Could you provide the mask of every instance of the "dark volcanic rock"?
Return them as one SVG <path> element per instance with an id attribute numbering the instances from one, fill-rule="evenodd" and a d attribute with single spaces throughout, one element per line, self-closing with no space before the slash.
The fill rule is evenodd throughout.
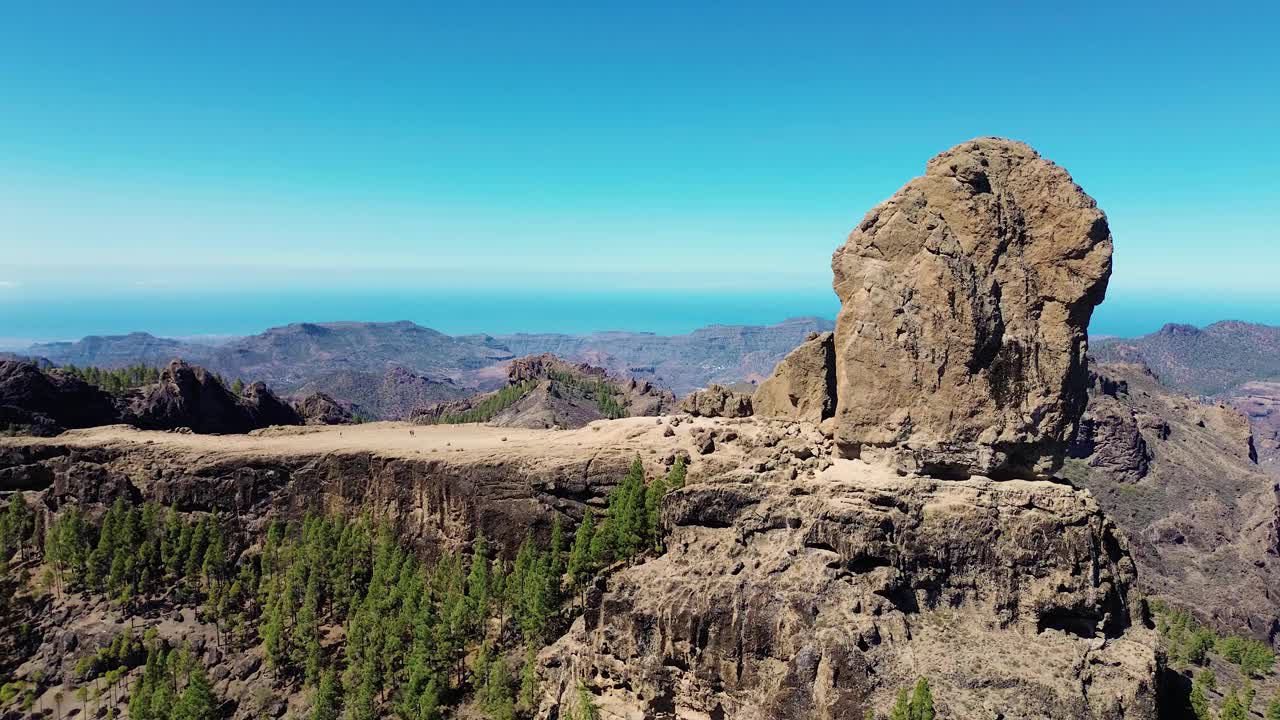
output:
<path id="1" fill-rule="evenodd" d="M 7 427 L 10 431 L 42 435 L 55 434 L 64 428 L 81 428 L 118 422 L 118 414 L 113 400 L 109 394 L 92 385 L 59 371 L 42 371 L 34 362 L 0 361 L 0 431 Z"/>
<path id="2" fill-rule="evenodd" d="M 201 367 L 175 359 L 161 373 L 159 382 L 136 390 L 128 396 L 124 420 L 140 428 L 167 430 L 186 427 L 197 433 L 243 433 L 273 424 L 302 424 L 298 414 L 261 383 L 250 384 L 244 399 L 238 398 L 226 388 L 214 374 Z"/>
<path id="3" fill-rule="evenodd" d="M 877 457 L 900 469 L 948 477 L 979 475 L 1045 477 L 1058 467 L 1087 400 L 1086 331 L 1094 307 L 1102 301 L 1111 269 L 1112 241 L 1105 216 L 1064 170 L 1022 143 L 983 137 L 954 147 L 929 161 L 925 175 L 910 181 L 890 199 L 872 209 L 833 256 L 834 288 L 842 303 L 835 332 L 838 440 L 848 457 Z"/>
<path id="4" fill-rule="evenodd" d="M 354 419 L 350 411 L 331 397 L 323 393 L 313 393 L 295 402 L 294 408 L 307 425 L 336 425 L 353 423 Z"/>
<path id="5" fill-rule="evenodd" d="M 1138 415 L 1126 401 L 1128 394 L 1128 383 L 1117 381 L 1096 373 L 1090 373 L 1093 380 L 1089 406 L 1081 419 L 1079 431 L 1067 454 L 1073 458 L 1086 460 L 1090 466 L 1107 473 L 1118 482 L 1137 482 L 1147 475 L 1151 459 L 1151 452 L 1141 431 Z"/>
<path id="6" fill-rule="evenodd" d="M 241 405 L 245 407 L 253 424 L 257 427 L 265 427 L 275 425 L 295 425 L 304 424 L 301 415 L 290 405 L 284 402 L 261 381 L 255 381 L 245 388 L 240 399 Z"/>

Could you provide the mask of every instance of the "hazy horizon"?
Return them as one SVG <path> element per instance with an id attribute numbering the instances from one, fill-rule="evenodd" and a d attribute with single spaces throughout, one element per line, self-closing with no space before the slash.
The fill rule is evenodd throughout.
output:
<path id="1" fill-rule="evenodd" d="M 834 319 L 839 305 L 829 290 L 754 292 L 728 291 L 678 292 L 649 289 L 576 291 L 564 290 L 454 291 L 388 291 L 318 295 L 302 292 L 185 293 L 180 295 L 150 292 L 90 302 L 79 299 L 53 300 L 27 307 L 21 314 L 10 314 L 0 305 L 0 326 L 8 331 L 0 337 L 0 350 L 20 350 L 35 342 L 72 341 L 91 335 L 121 335 L 136 331 L 169 338 L 207 338 L 247 336 L 290 323 L 351 321 L 386 322 L 406 320 L 452 335 L 476 334 L 549 333 L 581 334 L 618 330 L 669 335 L 686 333 L 709 325 L 770 325 L 792 318 L 812 316 Z M 1189 304 L 1177 297 L 1118 297 L 1113 294 L 1095 312 L 1090 335 L 1132 337 L 1153 332 L 1169 322 L 1202 326 L 1226 319 L 1280 325 L 1280 307 L 1219 297 Z"/>

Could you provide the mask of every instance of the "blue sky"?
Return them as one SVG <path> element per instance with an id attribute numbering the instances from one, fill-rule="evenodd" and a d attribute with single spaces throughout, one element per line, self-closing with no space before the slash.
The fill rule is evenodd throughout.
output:
<path id="1" fill-rule="evenodd" d="M 359 319 L 361 293 L 623 292 L 826 295 L 830 254 L 867 209 L 921 171 L 929 156 L 975 135 L 1001 135 L 1025 140 L 1067 168 L 1109 214 L 1118 249 L 1110 303 L 1178 320 L 1202 316 L 1216 302 L 1249 319 L 1279 321 L 1280 295 L 1280 61 L 1273 38 L 1280 16 L 1274 4 L 965 3 L 853 4 L 522 5 L 410 3 L 217 3 L 0 4 L 0 340 L 149 328 L 143 301 L 288 289 L 297 302 L 280 313 L 320 307 Z M 240 328 L 230 317 L 189 329 L 192 334 Z M 453 324 L 482 330 L 493 319 L 477 316 Z M 77 323 L 77 301 L 99 306 Z"/>

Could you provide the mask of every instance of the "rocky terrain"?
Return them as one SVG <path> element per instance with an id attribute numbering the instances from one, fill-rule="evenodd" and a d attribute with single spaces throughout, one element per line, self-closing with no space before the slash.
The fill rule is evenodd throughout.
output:
<path id="1" fill-rule="evenodd" d="M 1255 636 L 1272 642 L 1280 629 L 1280 608 L 1273 590 L 1280 581 L 1280 509 L 1275 482 L 1259 468 L 1248 421 L 1237 410 L 1223 403 L 1209 404 L 1166 388 L 1144 365 L 1104 364 L 1094 368 L 1089 404 L 1066 468 L 1067 478 L 1089 489 L 1130 540 L 1144 591 L 1196 612 L 1202 620 L 1232 633 L 1246 628 Z"/>
<path id="2" fill-rule="evenodd" d="M 1140 362 L 1146 365 L 1169 387 L 1198 395 L 1218 395 L 1249 382 L 1280 379 L 1280 328 L 1236 321 L 1222 321 L 1201 329 L 1186 324 L 1169 324 L 1156 333 L 1133 339 L 1110 338 L 1095 344 L 1093 354 L 1100 362 Z"/>
<path id="3" fill-rule="evenodd" d="M 1101 300 L 1110 270 L 1111 241 L 1102 215 L 1062 170 L 1021 144 L 982 138 L 932 159 L 923 177 L 868 214 L 833 260 L 836 289 L 844 304 L 833 337 L 816 336 L 788 356 L 755 394 L 771 416 L 817 433 L 807 448 L 821 463 L 808 473 L 776 472 L 766 462 L 690 484 L 669 499 L 662 516 L 671 533 L 665 555 L 619 573 L 589 601 L 586 613 L 544 657 L 552 681 L 542 716 L 559 717 L 581 702 L 573 688 L 585 683 L 609 716 L 702 718 L 855 717 L 889 710 L 898 689 L 925 675 L 948 701 L 938 707 L 943 717 L 1157 717 L 1159 665 L 1124 540 L 1086 493 L 1042 479 L 1060 461 L 1087 399 L 1085 332 L 1091 307 Z M 1002 648 L 1023 656 L 1034 645 L 1036 672 L 1017 661 L 1001 666 Z M 692 400 L 687 409 L 725 407 L 728 390 Z M 722 443 L 714 439 L 694 450 L 715 453 Z"/>
<path id="4" fill-rule="evenodd" d="M 657 416 L 671 411 L 676 404 L 672 392 L 655 388 L 649 382 L 612 376 L 603 369 L 583 363 L 571 363 L 549 354 L 517 358 L 508 366 L 507 383 L 503 388 L 467 399 L 432 405 L 414 414 L 413 421 L 426 424 L 469 422 L 485 422 L 494 426 L 557 429 L 579 428 L 599 419 L 635 416 Z"/>
<path id="5" fill-rule="evenodd" d="M 296 425 L 322 418 L 349 421 L 349 414 L 331 398 L 315 396 L 302 399 L 298 405 L 308 410 L 305 419 L 298 408 L 282 400 L 262 382 L 255 382 L 234 393 L 213 372 L 177 359 L 157 373 L 157 381 L 114 395 L 56 367 L 44 370 L 26 361 L 0 361 L 0 421 L 8 434 L 52 435 L 67 429 L 124 423 L 145 429 L 179 430 L 200 433 L 241 433 L 276 425 Z M 325 404 L 336 406 L 322 411 Z"/>

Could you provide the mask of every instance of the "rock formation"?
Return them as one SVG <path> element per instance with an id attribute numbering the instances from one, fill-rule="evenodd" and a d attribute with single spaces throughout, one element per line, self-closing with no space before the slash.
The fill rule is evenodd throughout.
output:
<path id="1" fill-rule="evenodd" d="M 247 387 L 244 398 L 238 398 L 227 389 L 217 377 L 202 367 L 175 360 L 161 372 L 159 382 L 139 389 L 129 395 L 124 414 L 125 421 L 138 427 L 148 429 L 173 429 L 185 427 L 197 433 L 243 433 L 273 424 L 302 424 L 299 416 L 260 382 Z"/>
<path id="2" fill-rule="evenodd" d="M 742 393 L 736 392 L 722 385 L 714 384 L 702 389 L 694 391 L 680 401 L 678 409 L 696 417 L 714 417 L 737 418 L 747 417 L 753 415 L 752 396 Z"/>
<path id="3" fill-rule="evenodd" d="M 748 464 L 740 471 L 700 478 L 669 498 L 663 518 L 670 531 L 665 555 L 624 570 L 587 594 L 588 612 L 542 659 L 548 682 L 540 718 L 564 717 L 574 709 L 579 681 L 587 684 L 605 718 L 862 718 L 869 709 L 886 717 L 897 690 L 926 675 L 933 685 L 941 718 L 1156 718 L 1157 660 L 1134 585 L 1136 572 L 1119 533 L 1086 492 L 1047 482 L 945 481 L 903 476 L 859 461 L 839 460 L 816 474 L 758 473 Z M 739 446 L 768 443 L 756 424 L 740 426 Z"/>
<path id="4" fill-rule="evenodd" d="M 435 404 L 414 415 L 413 421 L 426 424 L 457 422 L 482 422 L 505 427 L 572 429 L 600 419 L 633 416 L 656 416 L 670 411 L 676 402 L 670 391 L 658 389 L 647 381 L 617 378 L 601 368 L 584 363 L 571 363 L 549 354 L 514 359 L 508 367 L 506 387 L 501 390 L 477 395 L 469 399 Z"/>
<path id="5" fill-rule="evenodd" d="M 266 384 L 260 381 L 255 381 L 245 388 L 240 398 L 241 405 L 245 407 L 254 426 L 259 428 L 277 425 L 296 425 L 303 424 L 303 420 L 295 408 L 281 400 Z"/>
<path id="6" fill-rule="evenodd" d="M 68 428 L 81 428 L 118 422 L 118 414 L 112 397 L 100 389 L 72 376 L 55 370 L 45 372 L 33 362 L 0 360 L 0 433 L 8 432 L 41 435 L 52 435 Z"/>
<path id="7" fill-rule="evenodd" d="M 790 353 L 779 363 L 770 377 L 760 384 L 752 399 L 753 413 L 759 416 L 785 418 L 818 424 L 834 415 L 836 403 L 834 335 L 828 332 L 811 334 L 804 343 Z"/>
<path id="8" fill-rule="evenodd" d="M 344 406 L 325 393 L 316 392 L 294 402 L 294 408 L 305 424 L 312 425 L 331 425 L 348 424 L 355 422 L 352 413 Z"/>
<path id="9" fill-rule="evenodd" d="M 834 288 L 842 304 L 835 329 L 838 440 L 846 457 L 880 457 L 899 469 L 946 477 L 989 476 L 1043 477 L 1058 466 L 1087 399 L 1086 330 L 1093 308 L 1102 301 L 1111 269 L 1111 238 L 1105 216 L 1064 170 L 1021 143 L 984 137 L 956 146 L 929 161 L 925 175 L 909 182 L 890 199 L 872 209 L 833 256 Z"/>

